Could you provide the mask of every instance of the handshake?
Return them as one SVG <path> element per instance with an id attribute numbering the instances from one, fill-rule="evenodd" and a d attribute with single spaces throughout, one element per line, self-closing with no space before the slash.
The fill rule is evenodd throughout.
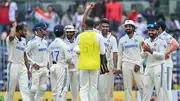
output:
<path id="1" fill-rule="evenodd" d="M 107 60 L 105 55 L 100 55 L 101 64 L 100 65 L 100 74 L 110 73 L 109 72 L 107 65 Z"/>

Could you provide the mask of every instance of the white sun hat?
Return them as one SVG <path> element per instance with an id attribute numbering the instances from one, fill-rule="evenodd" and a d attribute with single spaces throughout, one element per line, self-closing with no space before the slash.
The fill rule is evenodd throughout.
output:
<path id="1" fill-rule="evenodd" d="M 130 20 L 126 20 L 124 24 L 123 23 L 123 27 L 126 25 L 133 25 L 135 28 L 136 26 L 134 22 L 135 21 Z"/>
<path id="2" fill-rule="evenodd" d="M 75 26 L 70 25 L 66 25 L 68 26 L 64 26 L 66 27 L 64 28 L 66 32 L 72 31 L 70 32 L 76 31 L 74 27 Z"/>

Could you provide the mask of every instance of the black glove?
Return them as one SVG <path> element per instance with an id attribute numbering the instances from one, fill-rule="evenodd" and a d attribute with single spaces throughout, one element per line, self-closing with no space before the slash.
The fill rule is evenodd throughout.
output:
<path id="1" fill-rule="evenodd" d="M 100 74 L 110 73 L 109 72 L 109 71 L 107 67 L 107 60 L 105 55 L 100 55 L 101 63 L 100 67 L 101 69 Z"/>

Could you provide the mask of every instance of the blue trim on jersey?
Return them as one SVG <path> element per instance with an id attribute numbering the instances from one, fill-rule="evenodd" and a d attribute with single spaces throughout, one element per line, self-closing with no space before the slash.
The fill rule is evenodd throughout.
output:
<path id="1" fill-rule="evenodd" d="M 108 43 L 104 43 L 105 47 L 108 47 L 110 45 Z"/>
<path id="2" fill-rule="evenodd" d="M 163 68 L 163 64 L 161 64 L 161 72 L 160 83 L 160 87 L 162 87 L 163 83 L 163 70 L 164 72 Z"/>
<path id="3" fill-rule="evenodd" d="M 30 90 L 32 86 L 32 85 L 32 75 L 29 81 L 29 82 L 28 86 Z M 32 68 L 34 67 L 31 67 L 30 71 L 32 74 Z"/>
<path id="4" fill-rule="evenodd" d="M 35 36 L 31 39 L 29 40 L 32 41 L 36 40 L 36 36 Z"/>
<path id="5" fill-rule="evenodd" d="M 12 63 L 10 62 L 9 61 L 8 68 L 8 77 L 7 80 L 8 78 L 7 85 L 8 83 L 7 87 L 7 90 L 5 91 L 9 92 L 10 80 L 10 76 Z"/>
<path id="6" fill-rule="evenodd" d="M 19 50 L 24 51 L 26 49 L 22 48 L 24 47 L 16 46 L 16 49 Z"/>
<path id="7" fill-rule="evenodd" d="M 125 48 L 135 48 L 139 46 L 135 44 L 130 44 L 132 45 L 125 45 Z"/>
<path id="8" fill-rule="evenodd" d="M 46 51 L 48 49 L 46 48 L 39 48 L 39 51 Z"/>
<path id="9" fill-rule="evenodd" d="M 170 86 L 169 81 L 170 78 L 169 77 L 170 72 L 169 74 L 170 70 L 169 71 L 170 67 L 167 67 L 167 90 L 169 90 L 170 89 L 169 84 Z"/>

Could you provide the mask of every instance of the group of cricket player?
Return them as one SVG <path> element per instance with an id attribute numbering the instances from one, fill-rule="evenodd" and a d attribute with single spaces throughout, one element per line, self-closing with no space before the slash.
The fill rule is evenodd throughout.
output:
<path id="1" fill-rule="evenodd" d="M 170 35 L 166 31 L 166 26 L 164 22 L 158 22 L 148 25 L 147 29 L 148 29 L 149 38 L 145 39 L 136 33 L 136 26 L 132 20 L 126 20 L 122 26 L 125 30 L 126 34 L 117 41 L 115 37 L 111 34 L 109 20 L 105 18 L 101 19 L 99 26 L 93 27 L 93 20 L 91 20 L 87 17 L 89 10 L 94 6 L 91 4 L 86 7 L 82 23 L 85 28 L 85 31 L 79 34 L 77 38 L 75 38 L 76 29 L 71 25 L 64 26 L 62 25 L 56 25 L 54 28 L 54 33 L 56 36 L 55 40 L 49 45 L 47 41 L 43 38 L 48 34 L 46 30 L 47 26 L 45 23 L 41 22 L 36 23 L 33 29 L 35 37 L 26 43 L 26 39 L 27 27 L 22 24 L 13 23 L 10 33 L 6 40 L 8 53 L 8 60 L 9 62 L 7 68 L 8 72 L 7 89 L 5 97 L 5 101 L 13 101 L 16 84 L 18 83 L 23 101 L 42 101 L 45 93 L 47 89 L 48 77 L 50 73 L 51 86 L 53 101 L 67 101 L 66 97 L 69 87 L 72 95 L 72 101 L 78 101 L 78 93 L 80 90 L 80 97 L 81 101 L 113 101 L 114 81 L 114 75 L 118 75 L 122 73 L 123 77 L 125 96 L 125 101 L 132 101 L 132 83 L 134 79 L 141 96 L 141 101 L 150 101 L 152 92 L 155 86 L 157 97 L 157 101 L 172 101 L 171 87 L 173 64 L 171 56 L 171 53 L 176 50 L 179 46 L 178 42 Z M 89 65 L 96 66 L 96 62 L 101 62 L 99 61 L 91 62 L 92 59 L 82 60 L 87 56 L 98 60 L 100 55 L 100 54 L 106 56 L 108 72 L 104 73 L 100 73 L 100 68 L 98 69 L 89 68 L 86 64 L 90 63 Z M 147 62 L 146 67 L 144 71 L 143 64 L 146 59 Z M 98 52 L 92 51 L 94 49 L 100 50 Z M 87 68 L 82 69 L 83 66 L 87 66 Z M 88 55 L 92 53 L 92 57 Z"/>

